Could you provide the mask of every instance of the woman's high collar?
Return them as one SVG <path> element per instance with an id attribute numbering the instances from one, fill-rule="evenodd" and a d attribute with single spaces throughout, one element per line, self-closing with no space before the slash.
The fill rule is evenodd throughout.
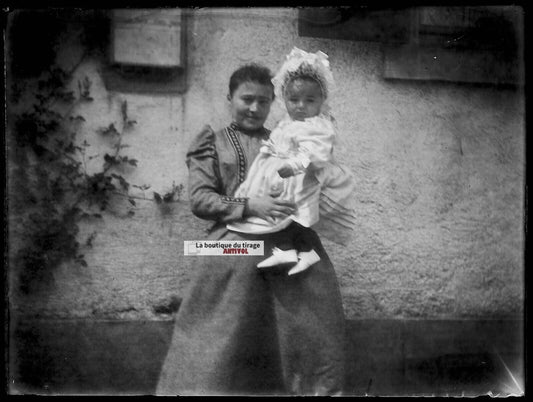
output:
<path id="1" fill-rule="evenodd" d="M 258 129 L 252 130 L 248 130 L 241 127 L 236 123 L 232 122 L 229 127 L 233 129 L 234 130 L 239 131 L 247 135 L 253 136 L 264 137 L 268 137 L 269 132 L 266 128 L 262 127 Z"/>

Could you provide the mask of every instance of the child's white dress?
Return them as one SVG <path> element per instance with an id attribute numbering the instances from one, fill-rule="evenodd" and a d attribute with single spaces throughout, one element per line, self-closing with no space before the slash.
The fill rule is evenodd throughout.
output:
<path id="1" fill-rule="evenodd" d="M 231 230 L 249 233 L 272 233 L 284 229 L 293 221 L 309 228 L 321 220 L 321 228 L 326 236 L 342 242 L 341 238 L 346 235 L 346 230 L 352 230 L 355 218 L 353 210 L 354 180 L 349 171 L 333 161 L 332 153 L 336 138 L 336 131 L 330 118 L 324 115 L 320 115 L 301 121 L 293 121 L 287 116 L 272 132 L 268 141 L 264 141 L 259 153 L 250 168 L 247 177 L 236 191 L 234 197 L 259 197 L 281 191 L 278 199 L 293 201 L 297 208 L 295 213 L 287 218 L 272 224 L 258 217 L 249 217 L 242 221 L 234 222 L 226 226 Z M 284 178 L 278 174 L 278 170 L 287 163 L 298 167 L 296 175 Z"/>

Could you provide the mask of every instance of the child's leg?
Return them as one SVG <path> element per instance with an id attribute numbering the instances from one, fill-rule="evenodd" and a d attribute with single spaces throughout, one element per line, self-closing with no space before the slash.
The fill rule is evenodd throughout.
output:
<path id="1" fill-rule="evenodd" d="M 265 268 L 285 264 L 294 264 L 298 262 L 297 252 L 292 238 L 294 235 L 294 231 L 290 229 L 294 223 L 288 226 L 288 228 L 276 233 L 276 246 L 273 250 L 273 255 L 260 262 L 257 266 L 259 268 Z"/>
<path id="2" fill-rule="evenodd" d="M 277 248 L 282 250 L 286 250 L 297 249 L 296 245 L 294 240 L 297 235 L 293 227 L 296 223 L 292 222 L 288 227 L 276 233 L 275 243 Z"/>
<path id="3" fill-rule="evenodd" d="M 312 230 L 297 223 L 293 223 L 291 226 L 291 240 L 294 246 L 298 252 L 307 252 L 312 250 L 313 248 L 311 239 L 309 235 L 309 231 Z"/>
<path id="4" fill-rule="evenodd" d="M 320 261 L 320 258 L 314 249 L 306 252 L 299 252 L 297 255 L 298 259 L 298 263 L 288 271 L 288 275 L 293 275 L 297 273 L 301 272 L 307 269 L 312 265 Z"/>
<path id="5" fill-rule="evenodd" d="M 294 231 L 293 241 L 298 252 L 298 263 L 288 271 L 288 275 L 292 275 L 304 271 L 312 265 L 321 260 L 317 253 L 313 250 L 311 238 L 309 236 L 309 229 L 299 225 L 299 230 Z"/>

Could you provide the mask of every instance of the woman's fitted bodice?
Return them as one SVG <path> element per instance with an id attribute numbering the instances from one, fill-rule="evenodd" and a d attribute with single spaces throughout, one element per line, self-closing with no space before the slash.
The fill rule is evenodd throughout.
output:
<path id="1" fill-rule="evenodd" d="M 201 218 L 215 221 L 219 224 L 241 219 L 243 215 L 246 199 L 233 196 L 237 188 L 245 179 L 250 166 L 259 152 L 263 140 L 268 139 L 269 130 L 263 129 L 248 134 L 233 124 L 216 132 L 209 126 L 205 126 L 192 142 L 187 153 L 186 162 L 189 169 L 189 196 L 193 213 Z"/>

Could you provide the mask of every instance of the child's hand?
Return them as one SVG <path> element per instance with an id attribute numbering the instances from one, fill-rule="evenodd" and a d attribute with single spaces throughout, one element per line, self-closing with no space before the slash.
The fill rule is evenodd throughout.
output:
<path id="1" fill-rule="evenodd" d="M 278 174 L 283 178 L 286 178 L 294 175 L 294 172 L 292 168 L 289 164 L 285 164 L 278 170 Z"/>

